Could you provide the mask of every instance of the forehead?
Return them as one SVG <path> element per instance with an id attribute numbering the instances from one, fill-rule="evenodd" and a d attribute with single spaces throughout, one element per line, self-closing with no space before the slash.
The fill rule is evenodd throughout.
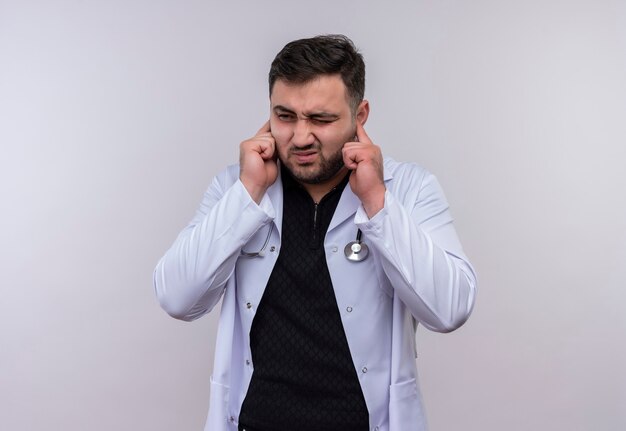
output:
<path id="1" fill-rule="evenodd" d="M 282 106 L 296 112 L 300 112 L 304 113 L 318 111 L 329 111 L 340 112 L 345 110 L 349 110 L 349 106 L 346 95 L 346 88 L 340 76 L 338 75 L 322 75 L 310 81 L 300 84 L 289 83 L 279 79 L 274 84 L 270 100 L 272 108 L 278 105 Z"/>

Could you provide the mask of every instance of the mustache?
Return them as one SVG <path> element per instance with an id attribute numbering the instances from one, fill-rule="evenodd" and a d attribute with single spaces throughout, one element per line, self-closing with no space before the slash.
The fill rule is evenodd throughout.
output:
<path id="1" fill-rule="evenodd" d="M 289 153 L 292 154 L 296 154 L 313 151 L 319 151 L 321 146 L 317 143 L 313 143 L 305 146 L 294 147 L 296 146 L 291 146 L 289 149 Z"/>

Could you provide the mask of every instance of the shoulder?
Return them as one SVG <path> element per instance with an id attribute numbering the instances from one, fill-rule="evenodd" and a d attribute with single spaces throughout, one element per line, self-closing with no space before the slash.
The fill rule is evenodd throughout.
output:
<path id="1" fill-rule="evenodd" d="M 239 178 L 240 169 L 239 168 L 239 164 L 233 164 L 226 167 L 222 170 L 214 177 L 213 181 L 213 185 L 217 185 L 221 188 L 225 190 L 231 187 Z"/>
<path id="2" fill-rule="evenodd" d="M 420 165 L 413 162 L 399 162 L 389 157 L 384 157 L 384 177 L 387 186 L 393 189 L 400 188 L 409 188 L 413 189 L 421 187 L 426 179 L 432 176 L 430 172 Z"/>
<path id="3" fill-rule="evenodd" d="M 449 206 L 444 193 L 436 177 L 426 169 L 418 164 L 410 162 L 398 162 L 390 158 L 385 158 L 384 163 L 385 186 L 388 190 L 407 207 L 415 205 L 436 208 L 437 211 L 443 211 Z"/>

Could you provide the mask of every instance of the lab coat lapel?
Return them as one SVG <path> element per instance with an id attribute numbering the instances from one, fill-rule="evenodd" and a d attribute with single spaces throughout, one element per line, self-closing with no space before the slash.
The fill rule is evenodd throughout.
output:
<path id="1" fill-rule="evenodd" d="M 361 203 L 358 197 L 353 192 L 348 183 L 344 189 L 342 195 L 336 208 L 328 229 L 328 232 L 345 221 L 348 218 L 354 215 Z"/>
<path id="2" fill-rule="evenodd" d="M 349 183 L 345 187 L 328 229 L 330 231 L 342 223 L 348 218 L 354 215 L 361 204 L 361 202 L 352 190 Z M 384 182 L 386 183 L 394 177 L 390 173 L 386 168 L 384 171 Z"/>
<path id="3" fill-rule="evenodd" d="M 281 232 L 282 232 L 283 203 L 283 191 L 280 166 L 279 166 L 277 179 L 267 190 L 267 194 L 274 208 L 275 212 L 275 217 L 274 222 L 276 231 L 278 232 L 279 238 L 282 238 Z"/>

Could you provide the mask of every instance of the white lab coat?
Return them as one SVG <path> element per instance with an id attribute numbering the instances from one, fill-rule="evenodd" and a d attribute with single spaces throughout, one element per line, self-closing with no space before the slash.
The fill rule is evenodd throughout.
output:
<path id="1" fill-rule="evenodd" d="M 463 324 L 471 312 L 475 298 L 476 280 L 474 272 L 463 252 L 454 229 L 446 200 L 434 176 L 417 165 L 385 159 L 384 168 L 386 191 L 384 208 L 370 220 L 348 184 L 343 192 L 327 232 L 324 243 L 327 262 L 349 347 L 369 412 L 370 429 L 382 431 L 414 431 L 427 429 L 418 384 L 415 357 L 415 330 L 418 322 L 434 331 L 449 332 Z M 211 380 L 211 398 L 206 431 L 232 431 L 237 429 L 238 416 L 253 370 L 249 341 L 250 326 L 279 253 L 282 223 L 282 184 L 280 178 L 270 187 L 259 205 L 252 200 L 239 179 L 239 167 L 234 164 L 218 175 L 208 189 L 194 218 L 159 262 L 154 273 L 155 290 L 162 307 L 172 316 L 184 320 L 193 320 L 210 311 L 223 298 L 215 351 L 214 370 Z M 356 237 L 358 227 L 363 231 L 363 242 L 370 247 L 370 256 L 362 262 L 350 262 L 344 256 L 344 246 Z M 241 249 L 251 253 L 260 250 L 267 238 L 271 222 L 274 226 L 263 257 L 241 257 Z"/>

